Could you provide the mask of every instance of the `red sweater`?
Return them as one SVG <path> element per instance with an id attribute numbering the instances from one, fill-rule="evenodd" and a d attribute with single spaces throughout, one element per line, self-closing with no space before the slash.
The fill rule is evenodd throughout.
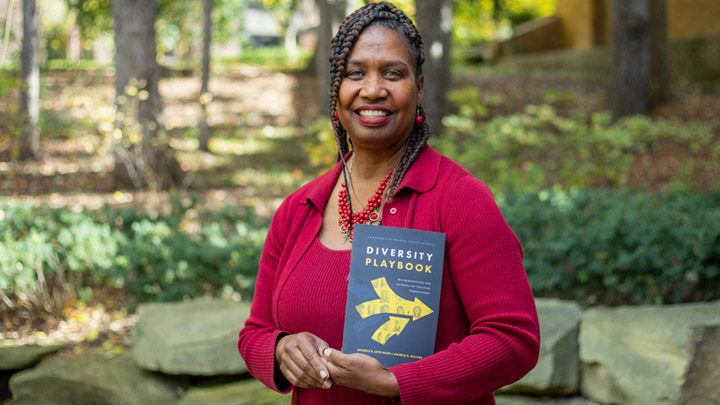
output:
<path id="1" fill-rule="evenodd" d="M 534 301 L 523 266 L 520 244 L 500 212 L 488 188 L 464 169 L 427 146 L 406 174 L 392 201 L 383 207 L 383 225 L 409 228 L 446 233 L 446 248 L 435 354 L 424 359 L 390 368 L 397 378 L 402 404 L 494 404 L 493 391 L 524 376 L 536 364 L 539 348 L 539 329 Z M 251 374 L 270 388 L 283 392 L 289 391 L 290 387 L 278 387 L 274 378 L 274 348 L 279 333 L 314 332 L 336 349 L 340 350 L 346 295 L 346 270 L 315 265 L 322 248 L 319 242 L 313 245 L 322 223 L 323 210 L 340 173 L 338 166 L 304 186 L 287 198 L 275 214 L 263 250 L 251 313 L 240 334 L 238 346 Z M 332 398 L 334 387 L 325 394 L 320 390 L 293 389 L 294 403 L 342 403 L 347 404 L 392 403 L 389 398 L 374 397 L 348 389 L 337 390 L 345 398 L 340 402 Z M 307 300 L 308 294 L 322 295 L 324 299 L 316 299 L 311 311 L 297 311 L 297 317 L 288 316 L 284 309 Z M 332 270 L 331 284 L 306 284 L 302 281 L 325 277 Z M 322 325 L 314 330 L 307 330 L 313 325 Z M 315 318 L 321 312 L 321 323 Z M 331 262 L 342 263 L 340 258 Z"/>

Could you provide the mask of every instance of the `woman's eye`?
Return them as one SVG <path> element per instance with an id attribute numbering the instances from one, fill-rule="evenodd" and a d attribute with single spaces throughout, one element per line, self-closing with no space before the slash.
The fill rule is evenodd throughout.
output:
<path id="1" fill-rule="evenodd" d="M 363 73 L 364 72 L 355 70 L 356 71 L 351 71 L 347 73 L 346 77 L 351 78 L 361 78 L 363 75 Z"/>
<path id="2" fill-rule="evenodd" d="M 384 74 L 385 77 L 392 79 L 400 78 L 403 77 L 402 73 L 398 71 L 394 70 L 389 70 L 391 71 L 386 71 Z"/>

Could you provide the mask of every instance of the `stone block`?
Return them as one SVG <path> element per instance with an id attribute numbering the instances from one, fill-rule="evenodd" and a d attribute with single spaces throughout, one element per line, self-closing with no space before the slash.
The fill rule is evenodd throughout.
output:
<path id="1" fill-rule="evenodd" d="M 250 312 L 250 303 L 221 300 L 198 300 L 190 302 L 158 303 L 140 305 L 137 312 L 138 318 L 133 334 L 134 344 L 133 357 L 138 365 L 144 369 L 176 375 L 189 375 L 204 376 L 229 375 L 246 373 L 247 369 L 237 349 L 238 334 Z"/>
<path id="2" fill-rule="evenodd" d="M 254 379 L 247 380 L 216 386 L 191 388 L 177 405 L 289 405 L 291 402 L 291 395 L 278 393 L 266 387 L 261 383 Z"/>
<path id="3" fill-rule="evenodd" d="M 579 365 L 577 337 L 582 311 L 579 305 L 573 301 L 545 298 L 537 298 L 536 302 L 540 327 L 541 345 L 538 365 L 524 377 L 515 383 L 503 388 L 500 392 L 534 394 L 572 394 L 578 391 L 579 377 Z"/>
<path id="4" fill-rule="evenodd" d="M 43 362 L 34 368 L 14 374 L 10 380 L 10 387 L 14 405 L 32 405 L 43 404 L 66 405 L 145 405 L 150 404 L 165 405 L 175 405 L 179 396 L 180 388 L 172 382 L 155 374 L 140 369 L 127 354 L 116 357 L 108 357 L 100 353 L 84 353 L 66 357 L 56 357 Z"/>
<path id="5" fill-rule="evenodd" d="M 593 308 L 586 311 L 581 322 L 579 339 L 582 374 L 581 393 L 586 397 L 602 403 L 609 403 L 635 405 L 669 405 L 678 403 L 683 385 L 694 354 L 692 350 L 693 332 L 695 327 L 720 325 L 720 302 L 677 305 L 601 308 Z"/>

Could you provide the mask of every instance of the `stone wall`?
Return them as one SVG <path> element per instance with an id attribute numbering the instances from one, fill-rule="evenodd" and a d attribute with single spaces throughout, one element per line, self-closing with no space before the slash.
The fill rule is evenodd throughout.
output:
<path id="1" fill-rule="evenodd" d="M 497 396 L 498 405 L 536 405 L 541 404 L 574 405 L 604 404 L 653 405 L 659 404 L 720 405 L 720 302 L 674 305 L 582 309 L 574 302 L 540 298 L 536 300 L 541 329 L 541 350 L 538 365 L 521 380 L 501 390 Z M 28 369 L 14 373 L 9 382 L 15 405 L 42 404 L 206 404 L 290 404 L 290 397 L 269 390 L 250 376 L 235 348 L 237 333 L 248 315 L 249 304 L 223 301 L 196 301 L 187 303 L 153 304 L 141 306 L 138 311 L 133 353 L 111 356 L 99 351 L 56 356 L 36 364 L 40 359 L 59 348 L 34 348 L 0 345 L 0 371 L 7 367 Z"/>

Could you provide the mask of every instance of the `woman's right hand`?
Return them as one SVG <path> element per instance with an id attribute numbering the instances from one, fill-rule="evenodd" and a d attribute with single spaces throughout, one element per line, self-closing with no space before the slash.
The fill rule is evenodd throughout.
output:
<path id="1" fill-rule="evenodd" d="M 287 335 L 278 340 L 275 351 L 275 358 L 280 370 L 287 380 L 293 385 L 300 388 L 324 388 L 328 389 L 332 387 L 325 358 L 321 353 L 328 345 L 325 341 L 308 332 Z"/>

